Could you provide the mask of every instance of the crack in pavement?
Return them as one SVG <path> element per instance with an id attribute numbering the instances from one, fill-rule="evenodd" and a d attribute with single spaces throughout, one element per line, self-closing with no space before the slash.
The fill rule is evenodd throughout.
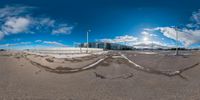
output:
<path id="1" fill-rule="evenodd" d="M 96 61 L 95 62 L 83 67 L 79 68 L 67 68 L 63 67 L 55 68 L 55 69 L 41 64 L 33 61 L 27 57 L 28 55 L 29 54 L 25 54 L 20 56 L 24 58 L 27 60 L 33 65 L 40 68 L 45 69 L 43 70 L 47 71 L 60 74 L 69 73 L 74 73 L 86 70 L 93 68 L 97 66 L 108 58 L 113 58 L 113 55 L 117 57 L 114 57 L 114 59 L 119 58 L 120 58 L 120 57 L 113 54 L 108 54 L 103 58 Z M 120 56 L 124 59 L 128 61 L 130 64 L 134 65 L 134 69 L 135 67 L 138 71 L 139 70 L 146 72 L 155 74 L 162 75 L 170 77 L 178 76 L 182 78 L 183 79 L 187 80 L 187 78 L 182 75 L 182 73 L 195 67 L 200 64 L 198 63 L 197 63 L 188 67 L 175 71 L 162 71 L 146 67 L 139 65 L 136 63 L 132 61 L 127 57 L 121 53 L 119 51 Z M 108 78 L 109 77 L 106 77 L 95 72 L 96 77 L 98 77 L 104 79 Z M 122 78 L 123 74 L 122 76 L 115 77 L 118 78 Z M 114 77 L 112 78 L 110 76 L 109 79 L 115 79 Z M 130 78 L 131 77 L 134 75 L 130 74 Z"/>
<path id="2" fill-rule="evenodd" d="M 45 70 L 46 71 L 55 73 L 59 74 L 70 73 L 74 73 L 90 69 L 95 67 L 100 63 L 109 57 L 107 57 L 107 56 L 96 61 L 95 62 L 83 67 L 79 68 L 64 68 L 66 67 L 60 68 L 61 67 L 54 69 L 49 67 L 36 62 L 31 60 L 32 59 L 27 58 L 27 55 L 22 56 L 33 65 L 37 67 Z"/>
<path id="3" fill-rule="evenodd" d="M 187 80 L 187 78 L 182 75 L 182 73 L 197 66 L 198 64 L 199 66 L 199 63 L 195 63 L 195 64 L 185 68 L 175 71 L 163 71 L 157 70 L 150 68 L 144 67 L 140 65 L 139 65 L 132 61 L 127 57 L 121 53 L 119 53 L 120 55 L 130 63 L 133 65 L 134 65 L 135 68 L 141 70 L 145 72 L 156 74 L 158 74 L 170 77 L 178 76 L 182 78 L 183 79 Z"/>
<path id="4" fill-rule="evenodd" d="M 112 79 L 110 80 L 115 79 L 121 79 L 119 78 L 124 79 L 128 79 L 134 76 L 133 73 L 128 73 L 120 75 L 114 76 L 115 77 L 110 77 L 100 74 L 96 72 L 94 72 L 94 73 L 97 78 L 104 79 Z"/>

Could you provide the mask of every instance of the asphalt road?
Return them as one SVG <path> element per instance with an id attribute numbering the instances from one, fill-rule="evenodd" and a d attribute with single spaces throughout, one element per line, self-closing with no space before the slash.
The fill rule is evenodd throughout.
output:
<path id="1" fill-rule="evenodd" d="M 76 73 L 57 74 L 46 71 L 34 66 L 24 58 L 18 58 L 7 56 L 0 56 L 0 100 L 200 100 L 200 65 L 193 65 L 200 62 L 200 56 L 198 52 L 197 53 L 185 56 L 177 56 L 167 55 L 164 53 L 157 52 L 152 54 L 152 53 L 129 51 L 112 51 L 106 56 L 110 56 L 94 68 Z M 176 72 L 181 70 L 180 75 L 168 76 L 162 73 Z M 137 67 L 126 60 L 121 55 L 125 56 L 133 62 L 143 67 L 142 69 Z"/>

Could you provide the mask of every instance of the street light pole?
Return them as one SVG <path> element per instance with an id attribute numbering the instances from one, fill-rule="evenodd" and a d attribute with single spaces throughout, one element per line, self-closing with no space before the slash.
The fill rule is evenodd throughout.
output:
<path id="1" fill-rule="evenodd" d="M 87 33 L 87 51 L 86 51 L 88 54 L 89 42 L 89 32 L 92 30 L 88 30 Z"/>
<path id="2" fill-rule="evenodd" d="M 88 44 L 89 46 L 88 39 L 88 30 L 87 32 L 87 49 L 86 53 L 88 53 Z"/>
<path id="3" fill-rule="evenodd" d="M 154 50 L 153 46 L 154 48 L 153 44 L 154 46 L 153 41 L 151 38 L 151 49 L 153 53 L 153 48 Z"/>
<path id="4" fill-rule="evenodd" d="M 178 35 L 177 28 L 175 28 L 176 36 L 176 50 L 175 54 L 176 56 L 179 55 L 178 50 Z"/>

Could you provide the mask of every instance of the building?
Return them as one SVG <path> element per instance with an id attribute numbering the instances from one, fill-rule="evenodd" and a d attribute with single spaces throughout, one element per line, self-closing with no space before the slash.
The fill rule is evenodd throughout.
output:
<path id="1" fill-rule="evenodd" d="M 90 48 L 101 48 L 105 50 L 132 50 L 133 48 L 133 47 L 120 44 L 113 43 L 101 42 L 90 42 L 88 46 Z M 78 46 L 80 47 L 87 47 L 87 43 L 83 43 Z"/>

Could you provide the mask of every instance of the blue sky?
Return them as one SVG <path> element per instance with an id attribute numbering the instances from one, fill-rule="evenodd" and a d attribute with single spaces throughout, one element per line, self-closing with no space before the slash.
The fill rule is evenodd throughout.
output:
<path id="1" fill-rule="evenodd" d="M 198 0 L 125 0 L 55 0 L 1 0 L 0 3 L 0 48 L 20 48 L 47 47 L 59 47 L 72 46 L 76 43 L 81 43 L 86 41 L 86 31 L 91 29 L 89 41 L 99 41 L 117 43 L 125 44 L 133 46 L 142 46 L 154 43 L 155 45 L 171 47 L 175 46 L 175 33 L 179 33 L 179 46 L 192 47 L 199 47 L 200 41 L 200 31 L 199 27 L 200 23 L 200 1 Z"/>

